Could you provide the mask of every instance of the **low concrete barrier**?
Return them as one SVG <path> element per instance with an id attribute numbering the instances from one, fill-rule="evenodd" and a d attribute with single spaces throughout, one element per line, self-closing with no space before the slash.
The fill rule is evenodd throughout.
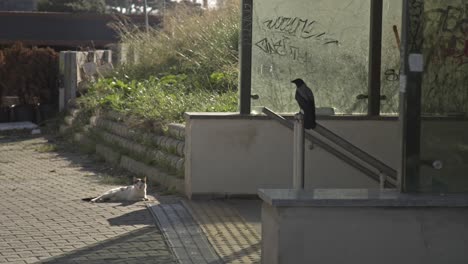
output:
<path id="1" fill-rule="evenodd" d="M 340 263 L 381 264 L 412 264 L 416 263 L 433 264 L 445 263 L 458 264 L 466 264 L 468 259 L 468 224 L 468 195 L 419 195 L 401 194 L 395 190 L 372 190 L 364 189 L 344 190 L 317 189 L 308 191 L 286 190 L 262 190 L 258 193 L 264 202 L 262 209 L 262 264 L 307 264 L 311 263 L 332 264 Z"/>

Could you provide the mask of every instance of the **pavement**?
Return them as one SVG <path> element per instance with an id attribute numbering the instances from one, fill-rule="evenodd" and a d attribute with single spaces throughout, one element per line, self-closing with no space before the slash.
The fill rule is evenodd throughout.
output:
<path id="1" fill-rule="evenodd" d="M 210 200 L 206 201 L 182 201 L 201 228 L 216 252 L 221 259 L 221 263 L 232 264 L 259 264 L 261 260 L 260 204 L 259 200 Z"/>
<path id="2" fill-rule="evenodd" d="M 82 198 L 94 196 L 118 185 L 122 185 L 130 175 L 101 162 L 97 162 L 95 158 L 71 150 L 69 145 L 64 147 L 46 137 L 10 136 L 0 136 L 0 263 L 191 263 L 227 263 L 231 264 L 260 263 L 260 200 L 234 200 L 188 201 L 178 196 L 162 196 L 150 191 L 153 195 L 149 202 L 139 202 L 131 204 L 111 203 L 94 204 L 81 201 Z"/>
<path id="3" fill-rule="evenodd" d="M 132 204 L 109 203 L 95 204 L 81 201 L 81 199 L 102 193 L 116 185 L 105 183 L 111 169 L 82 154 L 66 151 L 56 150 L 50 146 L 45 138 L 4 137 L 0 139 L 0 263 L 169 263 L 176 263 L 174 258 L 145 203 L 141 202 Z"/>

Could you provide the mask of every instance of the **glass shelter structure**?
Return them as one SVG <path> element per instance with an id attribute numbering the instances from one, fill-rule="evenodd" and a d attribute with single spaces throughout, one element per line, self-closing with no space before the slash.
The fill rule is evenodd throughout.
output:
<path id="1" fill-rule="evenodd" d="M 294 98 L 294 86 L 289 81 L 298 78 L 303 78 L 315 94 L 317 106 L 331 108 L 344 119 L 349 116 L 367 119 L 398 118 L 401 135 L 401 166 L 398 170 L 398 186 L 402 192 L 417 193 L 468 193 L 468 0 L 405 0 L 401 1 L 387 0 L 242 0 L 240 103 L 241 114 L 249 114 L 257 106 L 265 106 L 277 112 L 294 112 L 299 110 Z"/>

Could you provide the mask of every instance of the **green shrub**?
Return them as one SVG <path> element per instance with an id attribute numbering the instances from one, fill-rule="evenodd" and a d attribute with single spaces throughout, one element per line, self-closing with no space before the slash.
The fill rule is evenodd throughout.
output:
<path id="1" fill-rule="evenodd" d="M 159 79 L 155 77 L 151 77 L 147 80 L 140 81 L 130 80 L 122 80 L 115 77 L 106 79 L 101 79 L 93 86 L 89 90 L 87 94 L 79 99 L 79 103 L 85 108 L 97 108 L 110 109 L 145 120 L 157 121 L 162 123 L 177 122 L 183 122 L 185 112 L 195 111 L 208 112 L 228 112 L 237 110 L 237 92 L 232 90 L 223 92 L 222 93 L 198 89 L 196 90 L 187 88 L 185 85 L 186 75 L 169 75 Z"/>
<path id="2" fill-rule="evenodd" d="M 122 44 L 128 48 L 136 59 L 137 63 L 128 63 L 119 70 L 121 76 L 126 75 L 133 79 L 140 80 L 147 79 L 151 76 L 161 77 L 167 75 L 186 75 L 187 80 L 186 85 L 188 89 L 204 89 L 222 91 L 236 89 L 238 81 L 238 50 L 240 23 L 239 1 L 232 1 L 222 9 L 201 12 L 197 9 L 179 5 L 165 14 L 162 30 L 154 29 L 147 33 L 130 26 L 122 24 L 116 26 L 122 36 Z"/>
<path id="3" fill-rule="evenodd" d="M 138 60 L 132 63 L 127 63 L 116 69 L 113 77 L 99 80 L 91 86 L 87 93 L 78 100 L 82 107 L 89 109 L 101 108 L 114 110 L 143 121 L 156 121 L 163 124 L 171 122 L 183 122 L 185 112 L 226 112 L 237 111 L 238 55 L 239 28 L 240 24 L 239 3 L 235 1 L 219 10 L 206 11 L 177 5 L 174 10 L 168 11 L 165 16 L 163 29 L 159 30 L 154 29 L 146 32 L 121 24 L 116 27 L 120 30 L 123 41 L 123 45 L 127 46 Z"/>

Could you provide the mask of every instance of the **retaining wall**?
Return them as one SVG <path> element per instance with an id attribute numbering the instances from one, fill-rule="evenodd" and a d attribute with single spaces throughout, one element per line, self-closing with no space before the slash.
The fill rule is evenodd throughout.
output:
<path id="1" fill-rule="evenodd" d="M 185 152 L 184 154 L 185 144 L 183 139 L 185 135 L 185 130 L 183 125 L 179 124 L 170 124 L 167 131 L 163 132 L 160 130 L 149 132 L 140 128 L 133 128 L 125 123 L 125 116 L 115 112 L 104 112 L 91 117 L 88 125 L 77 131 L 73 130 L 73 124 L 79 115 L 79 110 L 71 110 L 70 115 L 65 118 L 65 124 L 61 126 L 60 132 L 64 133 L 71 132 L 74 140 L 87 150 L 95 153 L 109 163 L 120 167 L 140 176 L 147 176 L 151 184 L 161 185 L 173 191 L 181 193 L 185 193 L 184 178 Z"/>

